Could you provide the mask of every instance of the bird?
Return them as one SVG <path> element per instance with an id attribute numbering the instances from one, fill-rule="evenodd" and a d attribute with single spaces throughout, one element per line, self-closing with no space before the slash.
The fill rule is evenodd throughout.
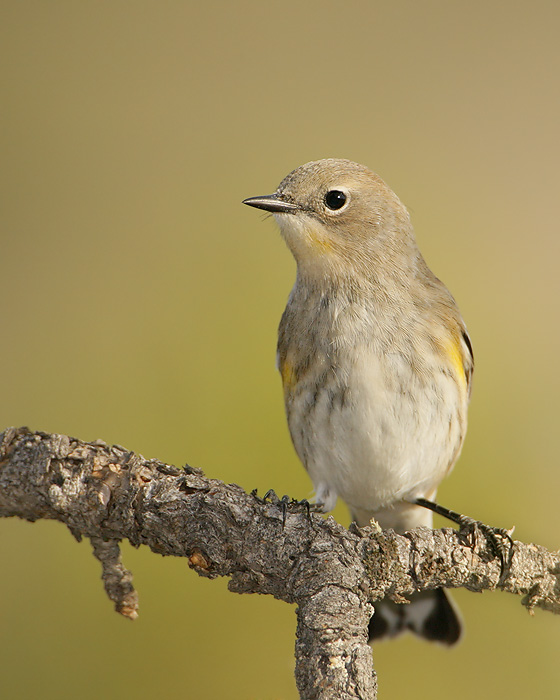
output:
<path id="1" fill-rule="evenodd" d="M 303 164 L 285 177 L 273 194 L 247 198 L 242 203 L 272 213 L 297 265 L 296 279 L 279 325 L 277 363 L 281 374 L 288 425 L 295 450 L 313 482 L 316 498 L 327 512 L 342 498 L 359 528 L 375 522 L 400 534 L 418 526 L 433 527 L 432 511 L 418 505 L 432 504 L 441 481 L 452 469 L 459 456 L 465 438 L 474 364 L 473 349 L 466 326 L 452 294 L 430 269 L 418 248 L 409 212 L 389 186 L 367 167 L 345 159 L 328 158 Z M 413 593 L 409 605 L 399 605 L 387 599 L 377 603 L 369 627 L 370 641 L 394 637 L 407 630 L 422 638 L 449 646 L 459 642 L 463 626 L 458 608 L 443 588 Z"/>

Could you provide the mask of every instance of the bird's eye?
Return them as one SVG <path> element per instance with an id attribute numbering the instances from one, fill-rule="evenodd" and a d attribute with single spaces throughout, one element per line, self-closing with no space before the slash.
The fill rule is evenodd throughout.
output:
<path id="1" fill-rule="evenodd" d="M 324 198 L 325 205 L 332 210 L 338 210 L 342 208 L 347 201 L 347 197 L 345 193 L 339 190 L 332 190 L 327 192 Z"/>

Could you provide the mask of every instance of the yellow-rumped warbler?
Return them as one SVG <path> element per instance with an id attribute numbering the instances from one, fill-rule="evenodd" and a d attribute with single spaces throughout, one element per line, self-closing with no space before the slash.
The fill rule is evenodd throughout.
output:
<path id="1" fill-rule="evenodd" d="M 278 363 L 282 378 L 288 422 L 294 446 L 314 484 L 317 499 L 330 511 L 339 496 L 346 502 L 357 524 L 364 527 L 374 518 L 383 527 L 403 532 L 419 525 L 432 527 L 432 513 L 414 503 L 417 498 L 433 499 L 439 484 L 458 458 L 465 435 L 473 365 L 472 348 L 463 319 L 450 292 L 430 270 L 417 247 L 409 214 L 398 198 L 380 178 L 364 166 L 346 160 L 328 159 L 307 163 L 286 176 L 274 194 L 246 199 L 243 203 L 272 212 L 297 263 L 297 277 L 279 326 Z M 460 639 L 461 625 L 456 609 L 442 589 L 415 594 L 410 605 L 378 604 L 370 625 L 371 639 L 393 636 L 407 629 L 425 638 L 451 645 Z"/>

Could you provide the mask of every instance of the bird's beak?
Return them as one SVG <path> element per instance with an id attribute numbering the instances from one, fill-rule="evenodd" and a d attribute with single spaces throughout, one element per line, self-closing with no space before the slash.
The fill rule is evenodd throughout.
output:
<path id="1" fill-rule="evenodd" d="M 273 194 L 269 195 L 246 198 L 242 203 L 253 207 L 276 213 L 288 213 L 297 211 L 301 208 L 295 204 L 281 199 L 278 194 Z"/>

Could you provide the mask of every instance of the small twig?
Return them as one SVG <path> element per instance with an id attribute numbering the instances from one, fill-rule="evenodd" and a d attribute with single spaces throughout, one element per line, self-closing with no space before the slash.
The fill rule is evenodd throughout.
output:
<path id="1" fill-rule="evenodd" d="M 132 621 L 138 617 L 138 596 L 132 584 L 132 574 L 122 564 L 119 544 L 118 540 L 110 540 L 106 541 L 98 537 L 90 537 L 94 555 L 102 565 L 102 578 L 105 590 L 110 599 L 115 603 L 115 610 Z"/>

